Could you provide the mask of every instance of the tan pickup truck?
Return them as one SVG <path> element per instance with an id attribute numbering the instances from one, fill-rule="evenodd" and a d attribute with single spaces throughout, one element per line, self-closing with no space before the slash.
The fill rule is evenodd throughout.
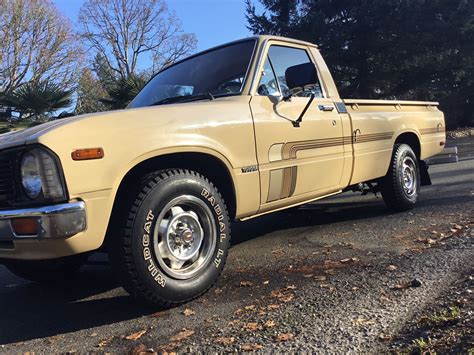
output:
<path id="1" fill-rule="evenodd" d="M 318 48 L 314 44 L 278 37 L 262 36 L 229 43 L 192 56 L 168 67 L 155 75 L 125 110 L 87 115 L 54 121 L 29 129 L 0 136 L 0 261 L 15 274 L 36 281 L 70 276 L 85 260 L 89 252 L 99 250 L 107 251 L 125 289 L 139 300 L 162 306 L 171 306 L 197 297 L 211 287 L 224 267 L 230 240 L 230 222 L 235 219 L 246 219 L 313 201 L 349 190 L 380 191 L 388 207 L 400 211 L 412 208 L 416 204 L 421 185 L 431 183 L 424 160 L 440 152 L 445 144 L 444 116 L 435 102 L 351 100 L 342 99 Z"/>

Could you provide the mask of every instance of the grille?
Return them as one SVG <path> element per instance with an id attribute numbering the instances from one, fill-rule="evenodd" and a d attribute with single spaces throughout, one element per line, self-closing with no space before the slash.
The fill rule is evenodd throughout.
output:
<path id="1" fill-rule="evenodd" d="M 10 201 L 14 199 L 15 195 L 14 170 L 13 167 L 13 162 L 10 156 L 0 155 L 0 207 L 8 206 Z"/>

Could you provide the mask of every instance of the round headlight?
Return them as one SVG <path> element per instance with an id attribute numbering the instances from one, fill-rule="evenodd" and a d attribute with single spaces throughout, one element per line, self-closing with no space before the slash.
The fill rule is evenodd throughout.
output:
<path id="1" fill-rule="evenodd" d="M 29 153 L 25 153 L 21 160 L 21 175 L 22 185 L 24 189 L 25 193 L 29 198 L 34 199 L 38 197 L 42 189 L 42 185 L 40 173 L 39 166 L 37 159 L 33 154 Z"/>

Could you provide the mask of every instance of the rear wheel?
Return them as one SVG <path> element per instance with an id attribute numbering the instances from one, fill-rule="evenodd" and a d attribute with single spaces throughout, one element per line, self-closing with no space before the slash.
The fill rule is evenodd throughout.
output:
<path id="1" fill-rule="evenodd" d="M 46 260 L 12 260 L 4 263 L 5 267 L 11 272 L 17 276 L 34 282 L 45 283 L 53 283 L 57 281 L 63 281 L 71 279 L 78 272 L 81 267 L 87 260 L 87 254 L 81 254 L 58 259 Z"/>
<path id="2" fill-rule="evenodd" d="M 179 170 L 169 170 L 151 174 L 142 179 L 140 190 L 129 208 L 122 231 L 111 243 L 111 259 L 125 289 L 133 296 L 144 302 L 162 307 L 170 307 L 190 300 L 204 293 L 214 284 L 224 267 L 229 246 L 230 236 L 229 218 L 225 204 L 218 190 L 204 177 L 193 171 Z"/>
<path id="3" fill-rule="evenodd" d="M 395 144 L 391 164 L 387 175 L 383 178 L 381 191 L 384 201 L 389 208 L 398 211 L 403 211 L 411 209 L 416 205 L 418 198 L 420 187 L 420 174 L 418 160 L 411 147 L 405 144 Z"/>

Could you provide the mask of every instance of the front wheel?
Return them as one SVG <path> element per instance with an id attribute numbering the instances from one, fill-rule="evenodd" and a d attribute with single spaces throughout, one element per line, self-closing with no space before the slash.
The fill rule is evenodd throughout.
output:
<path id="1" fill-rule="evenodd" d="M 230 224 L 226 206 L 219 192 L 213 184 L 196 172 L 184 170 L 168 170 L 151 174 L 142 179 L 140 189 L 130 207 L 122 231 L 112 242 L 111 259 L 125 289 L 133 296 L 146 303 L 162 307 L 171 307 L 190 300 L 204 293 L 214 284 L 224 267 L 230 242 Z"/>
<path id="2" fill-rule="evenodd" d="M 411 147 L 405 144 L 395 144 L 390 167 L 387 175 L 383 178 L 381 191 L 384 201 L 389 208 L 398 211 L 405 211 L 411 209 L 415 206 L 418 199 L 420 187 L 420 172 L 417 158 Z"/>

